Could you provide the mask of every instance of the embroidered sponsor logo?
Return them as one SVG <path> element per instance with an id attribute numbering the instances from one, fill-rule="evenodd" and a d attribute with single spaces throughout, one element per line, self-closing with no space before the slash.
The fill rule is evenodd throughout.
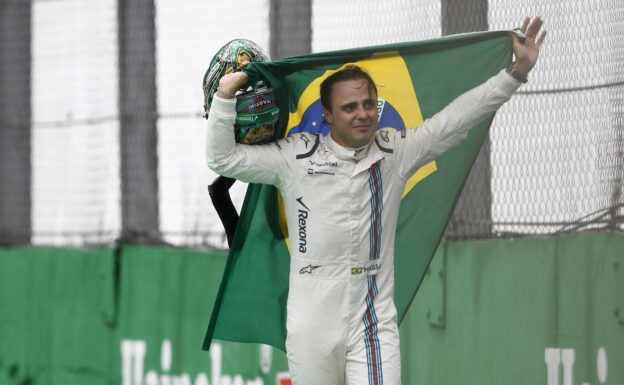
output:
<path id="1" fill-rule="evenodd" d="M 309 265 L 304 267 L 300 269 L 299 273 L 302 274 L 306 274 L 304 273 L 311 274 L 312 274 L 312 271 L 322 266 L 318 265 L 317 267 L 310 264 Z"/>
<path id="2" fill-rule="evenodd" d="M 363 269 L 362 267 L 355 267 L 357 268 L 352 268 L 351 270 L 351 274 L 354 275 L 358 275 L 362 273 Z"/>
<path id="3" fill-rule="evenodd" d="M 311 160 L 309 160 L 309 164 L 312 166 L 319 167 L 337 167 L 339 163 L 330 161 L 322 162 L 318 162 Z"/>
<path id="4" fill-rule="evenodd" d="M 381 264 L 376 263 L 376 264 L 371 265 L 363 268 L 364 272 L 369 272 L 379 270 L 381 268 Z"/>
<path id="5" fill-rule="evenodd" d="M 304 141 L 306 149 L 308 148 L 308 144 L 310 143 L 310 140 L 305 134 L 301 133 L 299 137 L 302 141 Z"/>
<path id="6" fill-rule="evenodd" d="M 368 266 L 363 266 L 351 268 L 351 274 L 354 275 L 360 275 L 358 274 L 373 272 L 378 270 L 381 268 L 381 264 L 376 263 Z"/>
<path id="7" fill-rule="evenodd" d="M 321 144 L 319 149 L 317 152 L 320 157 L 324 159 L 328 159 L 329 155 L 331 154 L 327 149 L 326 145 L 324 143 L 322 144 Z"/>
<path id="8" fill-rule="evenodd" d="M 307 173 L 309 175 L 316 175 L 320 174 L 325 175 L 335 175 L 335 173 L 330 171 L 321 170 L 317 170 L 310 168 L 308 168 Z"/>
<path id="9" fill-rule="evenodd" d="M 332 161 L 318 162 L 313 160 L 309 160 L 309 164 L 310 166 L 307 170 L 307 174 L 310 175 L 322 174 L 323 175 L 335 175 L 335 172 L 329 170 L 326 168 L 334 167 L 338 167 L 338 163 L 336 161 Z M 321 168 L 320 170 L 317 168 Z"/>
<path id="10" fill-rule="evenodd" d="M 307 221 L 310 210 L 303 202 L 301 196 L 295 200 L 303 207 L 298 210 L 298 215 L 299 233 L 298 231 L 299 239 L 299 251 L 302 253 L 306 253 L 307 249 Z"/>

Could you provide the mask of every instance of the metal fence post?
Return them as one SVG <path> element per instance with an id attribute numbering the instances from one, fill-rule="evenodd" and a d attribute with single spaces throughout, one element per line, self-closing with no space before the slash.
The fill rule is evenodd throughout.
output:
<path id="1" fill-rule="evenodd" d="M 291 56 L 309 53 L 311 52 L 311 44 L 312 28 L 311 24 L 312 6 L 311 0 L 294 1 L 286 0 L 271 0 L 269 13 L 270 33 L 270 58 L 273 60 Z"/>
<path id="2" fill-rule="evenodd" d="M 445 233 L 445 238 L 449 239 L 470 238 L 489 238 L 492 233 L 492 216 L 491 212 L 492 196 L 491 187 L 490 138 L 488 134 L 478 155 L 455 208 Z M 442 35 L 448 35 L 469 32 L 488 30 L 488 0 L 441 0 L 441 13 Z"/>
<path id="3" fill-rule="evenodd" d="M 0 245 L 30 244 L 31 232 L 31 104 L 31 26 L 32 14 L 30 1 L 14 0 L 5 0 L 0 5 Z"/>
<path id="4" fill-rule="evenodd" d="M 118 0 L 119 72 L 119 98 L 121 165 L 122 239 L 149 243 L 159 239 L 158 165 L 157 152 L 157 106 L 155 38 L 155 8 L 153 0 Z"/>

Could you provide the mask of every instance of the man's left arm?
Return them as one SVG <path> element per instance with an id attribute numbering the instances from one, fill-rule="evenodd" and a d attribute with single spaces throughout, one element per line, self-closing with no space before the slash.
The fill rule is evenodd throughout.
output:
<path id="1" fill-rule="evenodd" d="M 441 111 L 425 121 L 420 127 L 408 131 L 404 145 L 406 150 L 400 151 L 400 169 L 403 177 L 408 178 L 421 166 L 435 159 L 448 149 L 456 145 L 467 136 L 469 130 L 494 112 L 508 100 L 522 83 L 521 79 L 525 78 L 537 62 L 540 47 L 546 35 L 545 30 L 538 39 L 537 37 L 543 22 L 538 16 L 531 24 L 529 18 L 525 19 L 520 30 L 526 35 L 523 42 L 513 33 L 513 51 L 516 59 L 511 70 L 507 68 L 491 78 L 485 83 L 461 95 Z"/>

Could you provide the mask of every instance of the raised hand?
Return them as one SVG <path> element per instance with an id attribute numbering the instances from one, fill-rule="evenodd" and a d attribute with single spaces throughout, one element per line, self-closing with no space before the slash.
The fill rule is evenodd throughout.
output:
<path id="1" fill-rule="evenodd" d="M 218 93 L 220 97 L 228 99 L 233 97 L 233 96 L 239 89 L 243 88 L 248 81 L 248 75 L 242 71 L 238 71 L 236 72 L 232 72 L 225 75 L 220 79 L 219 84 L 219 89 Z M 250 63 L 246 61 L 242 63 L 241 67 L 245 66 Z"/>
<path id="2" fill-rule="evenodd" d="M 525 19 L 520 30 L 525 35 L 525 39 L 524 43 L 521 43 L 519 38 L 514 34 L 512 35 L 513 41 L 513 51 L 516 58 L 514 68 L 522 74 L 526 76 L 536 64 L 539 54 L 540 47 L 546 37 L 547 31 L 543 31 L 538 37 L 539 32 L 543 24 L 543 20 L 538 16 L 533 21 L 528 17 Z"/>

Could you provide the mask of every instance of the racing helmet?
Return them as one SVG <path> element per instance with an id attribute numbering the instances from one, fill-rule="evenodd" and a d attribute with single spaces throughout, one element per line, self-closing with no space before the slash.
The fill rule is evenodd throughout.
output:
<path id="1" fill-rule="evenodd" d="M 276 98 L 272 88 L 267 86 L 263 81 L 257 81 L 236 93 L 237 103 L 236 108 L 237 116 L 235 122 L 235 136 L 237 142 L 245 144 L 258 144 L 267 142 L 272 139 L 279 116 L 279 109 Z M 251 41 L 243 39 L 237 39 L 229 42 L 220 49 L 213 57 L 203 79 L 204 105 L 205 116 L 207 119 L 211 104 L 221 78 L 225 75 L 241 68 L 243 62 L 264 62 L 269 60 L 267 56 L 258 45 Z"/>

